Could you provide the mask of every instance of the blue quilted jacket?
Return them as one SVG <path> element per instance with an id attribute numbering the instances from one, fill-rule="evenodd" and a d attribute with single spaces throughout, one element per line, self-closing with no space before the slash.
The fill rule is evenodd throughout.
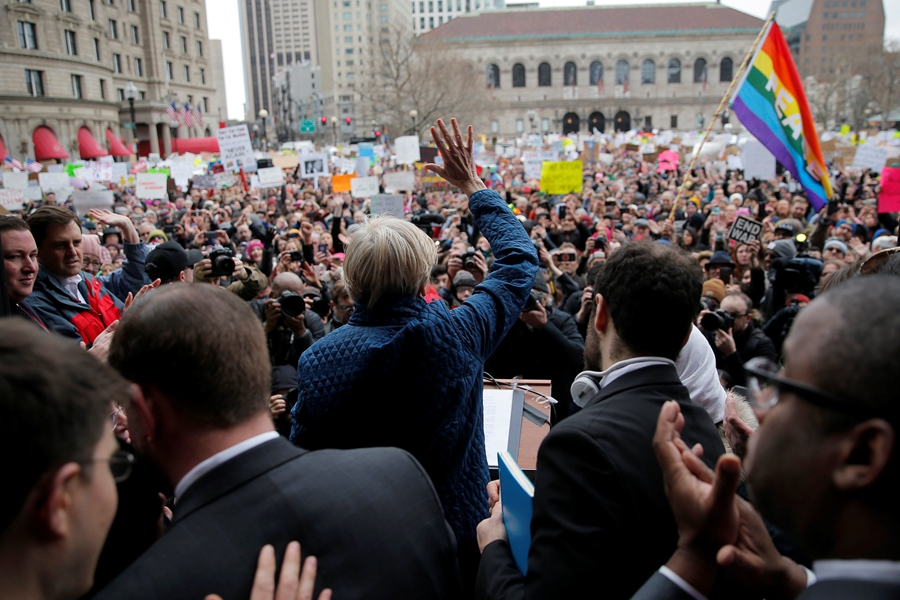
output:
<path id="1" fill-rule="evenodd" d="M 472 195 L 469 205 L 481 232 L 488 238 L 496 258 L 489 274 L 462 306 L 450 311 L 443 302 L 426 303 L 421 297 L 383 296 L 372 310 L 358 303 L 349 323 L 321 339 L 301 356 L 298 367 L 299 398 L 292 411 L 294 425 L 290 441 L 307 449 L 397 446 L 413 454 L 428 472 L 438 492 L 447 519 L 461 544 L 475 540 L 477 523 L 489 516 L 486 486 L 489 480 L 483 433 L 482 382 L 484 359 L 489 356 L 518 318 L 536 275 L 538 262 L 535 249 L 526 232 L 497 193 L 486 189 Z"/>

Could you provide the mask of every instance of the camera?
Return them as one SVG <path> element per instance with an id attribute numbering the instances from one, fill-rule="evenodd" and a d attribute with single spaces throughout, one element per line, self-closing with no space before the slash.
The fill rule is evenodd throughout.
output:
<path id="1" fill-rule="evenodd" d="M 301 262 L 301 264 L 304 260 L 304 256 L 302 251 L 291 251 L 289 254 L 292 262 Z"/>
<path id="2" fill-rule="evenodd" d="M 701 327 L 706 330 L 712 332 L 719 330 L 727 331 L 733 327 L 734 323 L 734 319 L 732 315 L 723 310 L 720 309 L 706 314 L 701 318 Z"/>
<path id="3" fill-rule="evenodd" d="M 283 315 L 290 318 L 296 317 L 304 313 L 306 309 L 306 304 L 304 298 L 299 294 L 289 290 L 284 290 L 278 300 Z"/>
<path id="4" fill-rule="evenodd" d="M 206 257 L 210 259 L 212 267 L 210 274 L 211 277 L 216 277 L 229 276 L 234 272 L 235 264 L 233 259 L 234 255 L 233 251 L 220 245 L 216 245 Z"/>
<path id="5" fill-rule="evenodd" d="M 476 252 L 474 248 L 470 246 L 465 254 L 464 253 L 461 257 L 464 267 L 464 269 L 468 270 L 477 268 L 477 264 L 474 259 Z"/>
<path id="6" fill-rule="evenodd" d="M 529 312 L 534 310 L 537 308 L 537 304 L 541 302 L 543 295 L 536 291 L 532 290 L 523 307 L 521 312 Z"/>
<path id="7" fill-rule="evenodd" d="M 789 259 L 783 258 L 777 258 L 772 261 L 772 267 L 775 273 L 774 284 L 787 293 L 797 293 L 809 295 L 815 291 L 824 265 L 822 261 L 804 256 L 800 256 Z"/>
<path id="8" fill-rule="evenodd" d="M 417 213 L 412 215 L 409 220 L 411 223 L 415 225 L 431 237 L 434 237 L 433 227 L 440 227 L 444 222 L 442 215 L 429 213 L 425 211 L 420 211 Z"/>

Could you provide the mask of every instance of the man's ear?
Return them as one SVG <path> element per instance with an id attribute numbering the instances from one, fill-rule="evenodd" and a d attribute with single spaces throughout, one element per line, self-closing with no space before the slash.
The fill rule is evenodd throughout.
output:
<path id="1" fill-rule="evenodd" d="M 140 438 L 140 443 L 151 442 L 155 439 L 159 421 L 158 407 L 152 394 L 137 384 L 131 384 L 129 388 L 131 399 L 125 409 L 129 424 L 129 428 L 133 438 Z"/>
<path id="2" fill-rule="evenodd" d="M 886 420 L 875 418 L 856 425 L 842 437 L 839 447 L 836 467 L 832 476 L 835 487 L 843 492 L 851 492 L 873 486 L 882 478 L 894 452 L 896 442 L 894 429 Z"/>
<path id="3" fill-rule="evenodd" d="M 596 294 L 595 297 L 596 309 L 595 307 L 596 314 L 594 325 L 598 332 L 604 332 L 610 321 L 609 310 L 608 304 L 605 302 L 605 298 L 601 294 Z"/>
<path id="4" fill-rule="evenodd" d="M 78 483 L 78 477 L 81 473 L 82 469 L 80 465 L 70 461 L 59 468 L 41 484 L 36 485 L 26 502 L 26 510 L 35 515 L 38 528 L 40 534 L 52 538 L 63 538 L 70 534 L 72 525 L 70 511 L 73 501 L 73 486 Z"/>

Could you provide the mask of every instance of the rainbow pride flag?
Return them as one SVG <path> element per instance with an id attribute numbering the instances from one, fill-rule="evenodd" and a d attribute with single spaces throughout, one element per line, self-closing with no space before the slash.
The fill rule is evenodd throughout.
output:
<path id="1" fill-rule="evenodd" d="M 754 135 L 801 184 L 814 208 L 820 210 L 832 194 L 832 187 L 802 83 L 788 46 L 777 24 L 772 22 L 763 36 L 761 43 L 750 61 L 732 102 L 733 111 L 749 132 Z"/>

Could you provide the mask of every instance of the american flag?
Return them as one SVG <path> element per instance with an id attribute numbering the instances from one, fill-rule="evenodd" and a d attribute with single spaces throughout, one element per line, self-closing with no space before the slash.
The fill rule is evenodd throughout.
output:
<path id="1" fill-rule="evenodd" d="M 166 112 L 168 116 L 169 116 L 171 120 L 178 120 L 178 115 L 175 102 L 173 101 L 168 107 L 167 105 Z"/>
<path id="2" fill-rule="evenodd" d="M 148 168 L 148 164 L 146 160 L 142 159 L 135 164 L 131 171 L 134 174 L 144 171 Z"/>
<path id="3" fill-rule="evenodd" d="M 183 120 L 186 127 L 192 127 L 194 120 L 193 113 L 189 103 L 185 103 L 183 110 Z"/>
<path id="4" fill-rule="evenodd" d="M 178 117 L 180 121 L 186 124 L 187 124 L 186 115 L 186 110 L 187 104 L 185 104 L 178 109 Z"/>
<path id="5" fill-rule="evenodd" d="M 23 165 L 18 160 L 13 158 L 10 156 L 6 156 L 4 162 L 8 165 L 16 169 L 21 170 L 23 169 Z"/>
<path id="6" fill-rule="evenodd" d="M 201 106 L 198 104 L 195 110 L 194 117 L 195 121 L 201 129 L 204 125 Z"/>
<path id="7" fill-rule="evenodd" d="M 25 169 L 32 173 L 40 173 L 43 169 L 43 164 L 28 158 L 26 162 Z"/>

